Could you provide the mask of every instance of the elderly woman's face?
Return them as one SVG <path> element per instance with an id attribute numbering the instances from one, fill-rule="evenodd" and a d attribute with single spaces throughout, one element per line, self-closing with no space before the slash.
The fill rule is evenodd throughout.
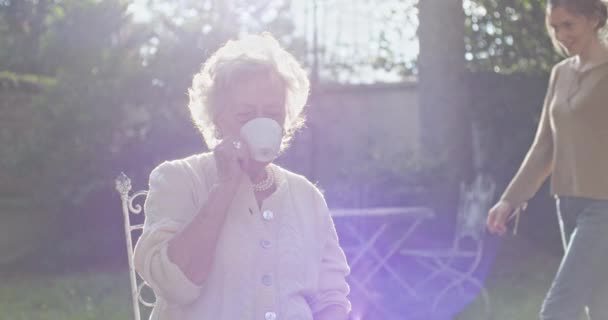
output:
<path id="1" fill-rule="evenodd" d="M 223 137 L 231 136 L 235 137 L 239 135 L 240 129 L 244 124 L 253 119 L 261 117 L 270 118 L 276 121 L 283 127 L 286 119 L 286 91 L 285 87 L 278 76 L 270 75 L 259 75 L 244 78 L 238 83 L 234 84 L 229 92 L 226 93 L 225 105 L 221 106 L 222 110 L 218 116 L 216 125 L 217 125 Z"/>

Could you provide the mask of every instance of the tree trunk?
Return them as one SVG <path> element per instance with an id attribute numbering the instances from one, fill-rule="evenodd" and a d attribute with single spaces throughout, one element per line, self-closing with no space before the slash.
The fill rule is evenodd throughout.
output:
<path id="1" fill-rule="evenodd" d="M 419 66 L 419 96 L 421 132 L 421 148 L 423 161 L 440 161 L 446 179 L 441 179 L 440 184 L 446 186 L 450 194 L 457 194 L 457 186 L 461 181 L 470 179 L 472 175 L 471 146 L 471 125 L 469 108 L 470 104 L 465 66 L 465 18 L 462 0 L 419 0 L 419 21 L 418 36 L 420 45 Z"/>

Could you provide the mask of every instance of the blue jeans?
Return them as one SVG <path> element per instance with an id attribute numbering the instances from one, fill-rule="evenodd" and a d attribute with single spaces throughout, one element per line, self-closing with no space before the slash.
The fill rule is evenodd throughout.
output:
<path id="1" fill-rule="evenodd" d="M 542 306 L 541 315 L 541 320 L 579 320 L 585 311 L 589 320 L 608 320 L 608 200 L 598 200 L 575 197 L 558 197 L 557 206 L 563 242 L 565 247 L 565 254 L 562 260 L 556 276 Z"/>

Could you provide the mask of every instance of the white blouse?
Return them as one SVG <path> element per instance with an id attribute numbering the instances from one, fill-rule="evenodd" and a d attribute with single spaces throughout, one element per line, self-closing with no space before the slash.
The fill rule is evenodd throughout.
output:
<path id="1" fill-rule="evenodd" d="M 134 259 L 136 270 L 156 293 L 157 302 L 150 319 L 157 320 L 199 320 L 203 319 L 224 320 L 313 320 L 313 314 L 330 305 L 339 305 L 349 312 L 351 307 L 347 295 L 350 289 L 345 279 L 349 271 L 345 256 L 339 245 L 334 225 L 324 198 L 317 188 L 302 176 L 290 172 L 275 165 L 270 165 L 276 177 L 277 190 L 264 201 L 260 210 L 249 179 L 243 179 L 228 211 L 209 275 L 202 286 L 192 283 L 167 256 L 168 242 L 198 214 L 217 178 L 215 163 L 212 153 L 205 153 L 178 160 L 163 163 L 153 170 L 150 176 L 149 191 L 145 204 L 146 217 L 143 232 L 135 248 Z"/>

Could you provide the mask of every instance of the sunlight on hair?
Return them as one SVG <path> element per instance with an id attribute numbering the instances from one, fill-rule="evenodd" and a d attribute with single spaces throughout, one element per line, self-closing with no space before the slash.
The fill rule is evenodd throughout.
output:
<path id="1" fill-rule="evenodd" d="M 286 134 L 282 144 L 282 149 L 286 148 L 293 135 L 304 124 L 303 110 L 308 98 L 310 86 L 307 73 L 296 59 L 279 44 L 277 40 L 268 33 L 264 33 L 257 35 L 246 35 L 237 40 L 230 40 L 213 54 L 203 65 L 202 69 L 194 76 L 192 86 L 189 90 L 190 101 L 189 106 L 192 119 L 203 135 L 206 142 L 210 148 L 214 147 L 220 140 L 214 120 L 223 107 L 222 100 L 229 94 L 230 88 L 238 84 L 241 78 L 260 72 L 270 72 L 276 74 L 285 85 L 286 93 L 286 121 L 284 129 Z"/>

